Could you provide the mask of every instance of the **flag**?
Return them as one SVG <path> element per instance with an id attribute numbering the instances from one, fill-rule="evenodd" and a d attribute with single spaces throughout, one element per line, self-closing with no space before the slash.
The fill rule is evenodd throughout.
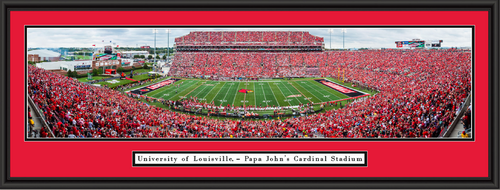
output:
<path id="1" fill-rule="evenodd" d="M 101 41 L 104 42 L 104 40 Z"/>
<path id="2" fill-rule="evenodd" d="M 95 44 L 91 45 L 94 46 L 95 46 Z"/>
<path id="3" fill-rule="evenodd" d="M 119 45 L 116 46 L 119 47 Z"/>

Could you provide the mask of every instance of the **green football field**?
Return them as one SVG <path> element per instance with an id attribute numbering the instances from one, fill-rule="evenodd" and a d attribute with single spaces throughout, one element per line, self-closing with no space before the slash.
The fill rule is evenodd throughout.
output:
<path id="1" fill-rule="evenodd" d="M 180 84 L 179 88 L 173 85 L 167 86 L 145 94 L 146 96 L 156 98 L 168 100 L 178 100 L 185 97 L 196 97 L 201 102 L 215 103 L 215 105 L 221 105 L 250 106 L 293 106 L 301 104 L 325 102 L 349 98 L 349 97 L 337 91 L 323 85 L 311 79 L 295 80 L 279 80 L 239 82 L 241 81 L 213 81 L 194 79 L 182 79 L 174 84 Z M 243 93 L 239 92 L 240 89 L 246 89 L 254 92 Z"/>

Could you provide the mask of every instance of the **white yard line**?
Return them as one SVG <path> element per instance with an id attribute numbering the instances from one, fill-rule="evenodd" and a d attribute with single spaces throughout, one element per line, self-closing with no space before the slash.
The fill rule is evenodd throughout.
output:
<path id="1" fill-rule="evenodd" d="M 264 95 L 266 106 L 268 106 L 267 100 L 264 89 L 263 90 L 263 85 L 260 85 L 262 89 Z"/>
<path id="2" fill-rule="evenodd" d="M 287 98 L 281 90 L 279 86 L 277 84 L 279 83 L 274 83 L 280 91 L 284 97 L 285 99 L 286 101 L 287 99 Z M 291 105 L 287 100 L 286 102 L 291 106 Z M 271 89 L 272 91 L 272 88 Z M 274 96 L 274 93 L 273 94 Z"/>
<path id="3" fill-rule="evenodd" d="M 286 85 L 287 84 L 283 84 L 283 87 L 284 85 L 286 89 L 287 87 L 287 90 L 291 93 L 289 94 L 294 95 L 291 91 Z M 296 97 L 295 98 L 299 103 L 303 103 Z M 278 88 L 279 88 L 279 87 L 278 86 Z M 286 97 L 285 96 L 285 98 L 286 98 Z"/>
<path id="4" fill-rule="evenodd" d="M 330 80 L 326 78 L 323 79 L 338 85 L 352 90 L 357 92 L 365 94 L 369 94 L 370 93 L 366 93 L 360 90 L 355 89 L 348 87 L 344 85 L 342 85 L 336 82 Z"/>
<path id="5" fill-rule="evenodd" d="M 223 99 L 221 100 L 225 100 L 225 98 L 226 98 L 229 91 L 230 91 L 231 87 L 229 87 Z M 235 85 L 231 85 L 229 86 L 233 86 Z M 232 84 L 234 84 L 233 82 Z M 222 88 L 221 87 L 221 89 L 222 89 Z M 226 101 L 227 103 L 227 100 Z"/>
<path id="6" fill-rule="evenodd" d="M 312 88 L 312 90 L 313 90 L 321 94 L 321 95 L 325 95 L 324 94 L 320 92 L 313 87 L 311 87 L 309 84 L 308 86 L 306 81 L 305 83 L 304 81 L 304 84 L 307 84 L 305 85 Z M 306 88 L 306 90 L 307 90 L 307 89 Z"/>
<path id="7" fill-rule="evenodd" d="M 274 92 L 272 91 L 272 88 L 269 86 L 270 87 L 271 92 L 273 92 L 272 94 L 273 94 L 274 97 L 278 105 L 278 107 L 281 107 L 279 103 L 277 100 L 276 96 L 274 95 Z M 268 84 L 269 85 L 269 84 Z"/>
<path id="8" fill-rule="evenodd" d="M 209 86 L 206 85 L 206 82 L 205 85 L 201 91 L 200 89 L 198 93 L 195 93 L 197 94 L 192 97 L 197 97 L 199 93 L 200 93 Z M 204 85 L 203 83 L 202 85 Z"/>
<path id="9" fill-rule="evenodd" d="M 238 90 L 237 89 L 239 88 L 239 84 L 238 83 L 238 88 L 237 87 L 236 91 L 233 101 L 232 105 L 236 104 L 235 103 L 235 99 L 238 94 Z"/>
<path id="10" fill-rule="evenodd" d="M 220 84 L 221 83 L 216 83 L 218 84 L 215 84 L 213 88 L 206 94 L 204 94 L 206 95 L 202 97 L 203 99 L 209 94 L 210 94 L 211 91 L 216 88 L 216 86 Z M 208 102 L 206 100 L 205 98 L 205 102 Z M 209 103 L 210 103 L 210 102 L 209 101 Z"/>
<path id="11" fill-rule="evenodd" d="M 323 101 L 321 99 L 314 95 L 314 93 L 312 93 L 308 90 L 304 88 L 304 90 L 308 91 L 308 92 L 318 99 L 319 101 Z M 304 87 L 302 85 L 297 82 L 296 82 L 299 86 Z M 309 99 L 310 103 L 311 102 L 313 101 Z M 308 98 L 310 97 L 306 97 L 304 98 Z M 300 92 L 298 89 L 297 90 Z"/>
<path id="12" fill-rule="evenodd" d="M 173 87 L 174 86 L 165 86 L 167 87 L 163 87 L 161 88 L 165 88 L 165 89 L 156 93 L 153 92 L 149 93 L 152 98 L 154 96 L 160 94 L 166 91 L 167 91 Z M 152 94 L 154 95 L 151 95 Z"/>
<path id="13" fill-rule="evenodd" d="M 227 83 L 226 81 L 223 86 L 222 86 L 218 92 L 214 97 L 209 103 L 210 103 L 215 100 L 215 99 L 220 92 Z M 215 101 L 214 104 L 215 106 Z M 215 88 L 215 87 L 214 86 L 214 88 Z"/>
<path id="14" fill-rule="evenodd" d="M 164 89 L 164 90 L 156 92 L 155 94 L 155 92 L 147 93 L 149 94 L 153 94 L 155 95 L 151 95 L 151 97 L 169 90 L 170 89 L 174 87 L 174 83 L 171 84 L 167 86 L 162 87 L 159 89 L 158 90 L 162 89 L 163 87 Z M 191 83 L 190 81 L 187 82 Z M 163 96 L 159 97 L 160 98 Z"/>
<path id="15" fill-rule="evenodd" d="M 281 82 L 281 80 L 277 81 L 273 80 L 274 81 L 269 80 L 265 80 L 253 81 L 233 81 L 229 80 L 227 81 L 219 81 L 222 82 L 247 82 L 252 83 L 267 82 Z"/>
<path id="16" fill-rule="evenodd" d="M 129 89 L 126 89 L 128 90 L 124 92 L 128 92 L 141 88 L 153 85 L 170 79 L 172 78 L 167 78 L 169 79 L 166 79 L 159 81 L 155 83 L 153 83 L 149 85 L 134 87 L 133 87 Z"/>
<path id="17" fill-rule="evenodd" d="M 174 96 L 180 94 L 181 94 L 192 86 L 193 85 L 191 85 L 187 87 L 182 91 L 178 93 L 175 93 Z M 171 97 L 167 98 L 169 99 L 173 97 L 172 95 Z M 162 95 L 162 97 L 163 97 L 163 96 Z M 183 95 L 183 97 L 184 97 L 184 96 Z"/>
<path id="18" fill-rule="evenodd" d="M 341 98 L 332 93 L 329 94 L 331 94 L 339 99 L 341 99 Z M 314 89 L 314 87 L 311 87 L 309 84 L 308 86 Z M 322 88 L 318 86 L 318 88 L 321 88 L 322 90 Z M 315 90 L 317 91 L 316 88 Z M 332 100 L 331 98 L 330 100 Z M 316 81 L 315 80 L 315 82 L 316 82 Z M 306 81 L 306 83 L 307 83 L 307 82 Z M 321 83 L 321 85 L 322 85 L 322 84 Z M 317 85 L 316 84 L 316 86 L 317 86 Z M 324 89 L 323 88 L 323 90 L 324 90 Z M 326 90 L 325 89 L 325 91 L 326 91 Z M 319 91 L 318 90 L 318 92 L 319 92 Z M 329 92 L 328 91 L 328 93 L 329 93 Z"/>
<path id="19" fill-rule="evenodd" d="M 175 90 L 175 88 L 172 83 L 172 86 L 171 86 L 168 88 L 160 92 L 155 94 L 156 95 L 157 94 L 161 94 L 165 92 L 171 90 L 172 92 L 174 88 Z M 186 84 L 191 84 L 192 82 L 193 81 L 189 81 L 185 84 L 188 85 Z M 159 99 L 164 97 L 166 95 L 163 95 L 159 97 Z M 169 100 L 167 99 L 166 99 L 164 100 Z M 154 96 L 153 94 L 152 96 Z"/>
<path id="20" fill-rule="evenodd" d="M 244 94 L 243 107 L 247 106 L 246 105 L 246 95 L 247 93 Z M 245 82 L 245 89 L 248 89 L 248 84 L 249 83 Z"/>
<path id="21" fill-rule="evenodd" d="M 255 83 L 253 83 L 254 87 L 254 93 L 253 91 L 254 97 L 254 99 L 255 105 L 253 106 L 257 107 L 257 103 L 256 94 L 256 90 Z"/>

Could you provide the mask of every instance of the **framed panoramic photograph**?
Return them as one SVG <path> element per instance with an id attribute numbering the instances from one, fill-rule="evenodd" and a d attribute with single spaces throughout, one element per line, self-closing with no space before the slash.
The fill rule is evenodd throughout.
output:
<path id="1" fill-rule="evenodd" d="M 259 2 L 237 1 L 198 2 L 192 1 L 112 2 L 56 1 L 50 2 L 2 1 L 1 109 L 1 188 L 192 188 L 296 188 L 305 189 L 328 188 L 441 188 L 498 189 L 498 73 L 498 0 L 476 2 L 462 1 L 372 1 Z"/>

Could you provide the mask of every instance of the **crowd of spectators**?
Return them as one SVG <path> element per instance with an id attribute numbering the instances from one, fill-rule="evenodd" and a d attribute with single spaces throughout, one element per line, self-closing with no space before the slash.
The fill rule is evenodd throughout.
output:
<path id="1" fill-rule="evenodd" d="M 235 42 L 236 37 L 236 33 L 234 32 L 224 31 L 226 32 L 222 32 L 222 37 L 223 35 L 222 41 L 225 42 Z M 193 43 L 190 41 L 186 41 L 183 43 Z M 188 36 L 192 34 L 191 33 L 189 34 L 188 35 Z"/>
<path id="2" fill-rule="evenodd" d="M 303 34 L 303 32 L 290 32 L 290 42 L 302 42 Z"/>
<path id="3" fill-rule="evenodd" d="M 312 35 L 308 32 L 298 31 L 193 31 L 187 35 L 180 37 L 176 38 L 175 41 L 178 46 L 189 45 L 218 45 L 231 43 L 232 44 L 246 45 L 259 44 L 266 44 L 273 43 L 277 45 L 285 45 L 289 44 L 302 45 L 315 45 L 313 44 L 324 42 L 324 38 Z M 243 42 L 250 42 L 248 43 L 241 43 Z"/>
<path id="4" fill-rule="evenodd" d="M 288 42 L 289 40 L 289 32 L 285 32 L 279 31 L 277 32 L 276 33 L 276 42 Z"/>
<path id="5" fill-rule="evenodd" d="M 251 42 L 263 42 L 263 32 L 261 31 L 251 31 L 249 32 L 248 41 Z"/>
<path id="6" fill-rule="evenodd" d="M 263 42 L 274 42 L 276 41 L 276 37 L 274 32 L 263 32 Z"/>
<path id="7" fill-rule="evenodd" d="M 248 42 L 249 40 L 249 31 L 237 31 L 235 35 L 236 36 L 236 40 L 234 41 L 239 42 Z"/>
<path id="8" fill-rule="evenodd" d="M 314 110 L 313 103 L 304 104 L 300 104 L 296 106 L 292 106 L 288 107 L 288 106 L 281 107 L 274 105 L 259 105 L 255 106 L 255 105 L 236 106 L 227 104 L 228 105 L 218 104 L 213 103 L 215 102 L 208 103 L 199 101 L 196 97 L 192 97 L 180 99 L 175 101 L 171 100 L 167 100 L 159 99 L 144 97 L 140 97 L 140 95 L 128 94 L 129 96 L 134 97 L 146 99 L 149 101 L 155 101 L 160 102 L 168 106 L 177 110 L 182 109 L 188 111 L 192 111 L 196 112 L 200 110 L 205 110 L 212 111 L 216 111 L 220 113 L 226 112 L 249 111 L 254 111 L 277 110 L 279 114 L 279 112 L 283 112 L 287 109 L 293 108 L 295 111 L 300 112 L 304 110 Z"/>
<path id="9" fill-rule="evenodd" d="M 291 123 L 297 122 L 306 126 L 301 131 L 305 134 L 315 133 L 326 137 L 373 137 L 382 138 L 405 137 L 436 137 L 456 116 L 456 112 L 470 92 L 470 53 L 458 51 L 453 50 L 416 50 L 404 51 L 398 50 L 364 51 L 293 52 L 289 53 L 282 52 L 272 53 L 267 52 L 235 53 L 209 53 L 209 60 L 216 60 L 207 65 L 203 66 L 203 62 L 192 61 L 190 67 L 181 60 L 174 61 L 175 70 L 171 70 L 170 75 L 188 77 L 194 75 L 216 75 L 220 77 L 238 77 L 251 75 L 261 77 L 275 77 L 324 76 L 338 77 L 365 87 L 377 89 L 380 93 L 365 101 L 356 101 L 342 109 L 303 118 L 287 119 Z M 321 37 L 311 35 L 307 32 L 283 32 L 279 31 L 258 33 L 224 32 L 222 36 L 229 35 L 231 42 L 274 42 L 279 44 L 299 42 L 303 45 L 312 44 L 324 41 Z M 465 128 L 468 115 L 463 120 Z M 308 127 L 319 123 L 320 125 L 312 128 Z M 184 41 L 184 43 L 195 43 L 192 41 Z M 196 73 L 190 72 L 196 69 Z"/>
<path id="10" fill-rule="evenodd" d="M 325 52 L 328 66 L 317 67 L 324 76 L 338 76 L 338 67 L 343 71 L 346 81 L 363 86 L 376 89 L 380 92 L 371 97 L 348 104 L 343 108 L 307 116 L 277 120 L 221 120 L 178 113 L 152 106 L 114 90 L 88 85 L 68 77 L 28 65 L 28 92 L 45 117 L 56 137 L 101 138 L 131 138 L 136 137 L 151 138 L 280 138 L 318 137 L 335 138 L 422 138 L 437 137 L 443 129 L 451 123 L 471 90 L 471 56 L 469 52 L 450 50 L 412 50 L 408 51 L 390 50 L 375 51 Z M 252 53 L 243 56 L 238 53 L 227 53 L 211 60 L 238 60 L 241 56 L 251 60 L 255 55 L 262 56 L 263 64 L 260 69 L 236 66 L 248 64 L 252 61 L 236 61 L 225 65 L 234 67 L 224 68 L 220 62 L 218 67 L 202 66 L 181 67 L 182 63 L 174 62 L 175 75 L 179 72 L 188 75 L 192 72 L 207 73 L 207 69 L 214 68 L 209 74 L 233 75 L 246 70 L 259 71 L 262 76 L 289 73 L 302 75 L 306 67 L 280 67 L 276 60 L 278 55 L 271 53 Z M 205 65 L 209 63 L 217 65 L 217 61 L 205 61 Z M 208 54 L 207 60 L 212 56 Z"/>
<path id="11" fill-rule="evenodd" d="M 209 32 L 210 39 L 209 37 L 210 44 L 211 43 L 220 43 L 222 40 L 222 33 L 218 32 Z M 178 42 L 177 40 L 176 43 Z"/>
<path id="12" fill-rule="evenodd" d="M 195 36 L 195 41 L 202 42 L 207 42 L 209 39 L 209 33 L 207 32 L 194 32 L 196 37 Z"/>
<path id="13" fill-rule="evenodd" d="M 265 52 L 182 52 L 178 52 L 175 57 L 171 68 L 169 72 L 169 76 L 186 77 L 213 75 L 215 77 L 246 77 L 253 76 L 269 78 L 276 77 L 295 77 L 304 75 L 305 71 L 305 67 L 318 67 L 320 64 L 326 66 L 326 56 L 322 53 L 286 52 L 273 53 Z M 317 77 L 321 73 L 317 73 Z"/>

